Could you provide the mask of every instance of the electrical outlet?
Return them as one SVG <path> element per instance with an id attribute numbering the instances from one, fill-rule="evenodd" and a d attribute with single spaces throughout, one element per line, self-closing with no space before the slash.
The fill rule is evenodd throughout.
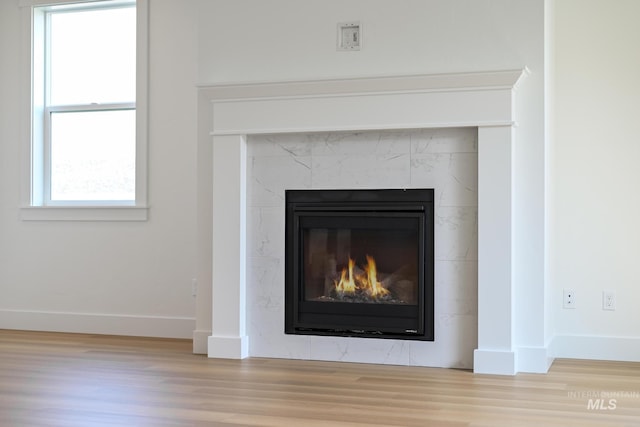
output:
<path id="1" fill-rule="evenodd" d="M 572 309 L 576 308 L 575 295 L 574 291 L 569 289 L 565 289 L 563 292 L 563 308 L 568 309 Z"/>
<path id="2" fill-rule="evenodd" d="M 616 296 L 615 291 L 614 291 L 607 290 L 603 291 L 603 310 L 607 310 L 614 311 L 616 308 Z"/>

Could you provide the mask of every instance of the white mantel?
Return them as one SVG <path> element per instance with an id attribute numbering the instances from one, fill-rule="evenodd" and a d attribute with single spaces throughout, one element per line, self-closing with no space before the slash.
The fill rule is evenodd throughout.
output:
<path id="1" fill-rule="evenodd" d="M 517 113 L 515 109 L 518 83 L 527 73 L 522 70 L 495 72 L 254 84 L 200 87 L 200 98 L 211 108 L 201 113 L 200 120 L 206 120 L 213 146 L 212 332 L 208 339 L 208 356 L 214 358 L 244 358 L 249 356 L 251 337 L 247 335 L 246 254 L 246 143 L 248 135 L 391 129 L 414 129 L 460 127 L 478 127 L 478 347 L 474 353 L 474 371 L 480 373 L 512 374 L 517 371 L 517 353 L 514 341 L 514 302 L 513 263 L 515 243 L 513 229 L 513 147 Z"/>

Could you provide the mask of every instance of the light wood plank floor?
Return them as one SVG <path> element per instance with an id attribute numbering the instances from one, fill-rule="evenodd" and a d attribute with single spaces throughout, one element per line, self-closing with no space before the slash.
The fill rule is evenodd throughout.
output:
<path id="1" fill-rule="evenodd" d="M 557 360 L 547 375 L 522 374 L 512 377 L 475 375 L 469 371 L 446 369 L 267 359 L 215 360 L 191 353 L 191 341 L 10 331 L 0 330 L 0 426 L 83 426 L 352 426 L 491 426 L 640 426 L 640 363 Z"/>

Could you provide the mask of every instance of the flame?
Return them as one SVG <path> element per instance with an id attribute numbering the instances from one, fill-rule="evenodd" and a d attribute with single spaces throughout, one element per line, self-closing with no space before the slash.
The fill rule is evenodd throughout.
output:
<path id="1" fill-rule="evenodd" d="M 347 269 L 342 270 L 340 282 L 336 284 L 336 291 L 344 293 L 355 293 L 356 289 L 356 284 L 354 279 L 353 270 L 355 263 L 351 258 L 349 258 L 348 267 L 348 279 L 347 276 Z"/>
<path id="2" fill-rule="evenodd" d="M 367 267 L 365 270 L 367 274 L 367 282 L 369 286 L 368 289 L 372 297 L 376 297 L 385 295 L 389 293 L 389 291 L 383 287 L 381 283 L 377 279 L 377 272 L 375 260 L 371 257 L 367 255 L 366 257 L 367 261 Z"/>
<path id="3" fill-rule="evenodd" d="M 363 269 L 365 274 L 354 274 L 355 261 L 349 257 L 348 267 L 342 270 L 340 280 L 335 282 L 335 288 L 338 293 L 343 294 L 355 294 L 358 290 L 366 292 L 371 298 L 379 298 L 390 293 L 377 279 L 377 269 L 375 261 L 373 257 L 366 255 L 367 264 Z"/>

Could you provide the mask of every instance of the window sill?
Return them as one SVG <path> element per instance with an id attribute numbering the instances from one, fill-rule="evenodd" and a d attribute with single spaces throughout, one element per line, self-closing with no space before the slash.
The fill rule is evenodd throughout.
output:
<path id="1" fill-rule="evenodd" d="M 66 206 L 32 206 L 21 208 L 21 219 L 24 221 L 146 221 L 148 218 L 148 207 L 132 206 L 76 206 L 72 207 Z"/>

